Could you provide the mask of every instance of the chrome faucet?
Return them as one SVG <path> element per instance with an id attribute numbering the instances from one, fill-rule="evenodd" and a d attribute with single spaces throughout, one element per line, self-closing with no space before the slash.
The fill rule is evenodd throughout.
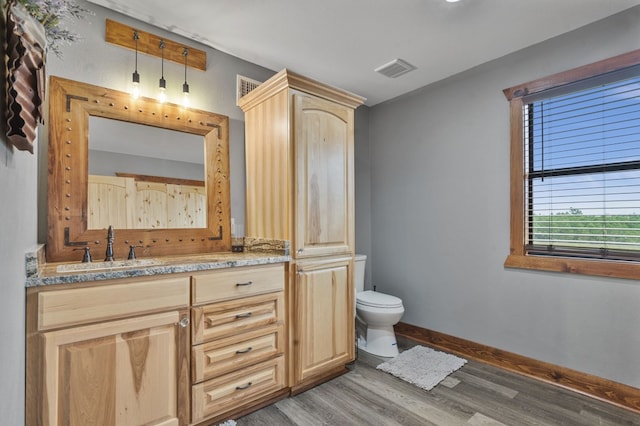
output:
<path id="1" fill-rule="evenodd" d="M 114 261 L 113 245 L 114 237 L 114 231 L 112 226 L 110 225 L 108 229 L 107 236 L 107 241 L 106 256 L 105 261 Z"/>

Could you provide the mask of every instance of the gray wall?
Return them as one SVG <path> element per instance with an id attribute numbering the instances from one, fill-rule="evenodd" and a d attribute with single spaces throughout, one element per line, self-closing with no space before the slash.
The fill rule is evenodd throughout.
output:
<path id="1" fill-rule="evenodd" d="M 504 269 L 503 263 L 509 251 L 509 110 L 502 89 L 636 49 L 640 38 L 640 6 L 620 14 L 476 68 L 403 97 L 373 107 L 370 112 L 371 250 L 372 277 L 379 290 L 401 297 L 406 307 L 405 322 L 634 386 L 640 388 L 640 369 L 636 366 L 640 355 L 640 283 L 635 281 L 511 269 Z"/>
<path id="2" fill-rule="evenodd" d="M 0 197 L 3 207 L 0 212 L 0 343 L 0 420 L 3 425 L 16 426 L 24 424 L 25 324 L 25 252 L 33 250 L 37 242 L 36 232 L 37 218 L 37 172 L 38 142 L 34 154 L 15 150 L 7 144 L 5 114 L 6 106 L 4 89 L 2 89 L 0 99 Z M 4 58 L 5 35 L 5 14 L 6 0 L 0 0 L 0 29 L 0 57 Z M 6 72 L 4 59 L 0 63 L 0 87 L 4 88 Z"/>
<path id="3" fill-rule="evenodd" d="M 370 210 L 371 208 L 371 175 L 369 135 L 369 113 L 370 109 L 366 106 L 360 106 L 355 113 L 355 145 L 354 149 L 355 163 L 354 168 L 355 178 L 355 219 L 356 253 L 363 254 L 370 254 L 372 241 L 371 218 Z M 365 279 L 365 289 L 371 289 L 371 262 L 366 262 Z"/>

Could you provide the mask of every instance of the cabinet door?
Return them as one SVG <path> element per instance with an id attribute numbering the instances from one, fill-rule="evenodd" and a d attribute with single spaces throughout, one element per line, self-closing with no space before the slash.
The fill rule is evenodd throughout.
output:
<path id="1" fill-rule="evenodd" d="M 181 318 L 188 318 L 187 310 L 164 313 L 42 333 L 44 353 L 43 425 L 180 425 L 188 423 L 189 366 L 188 362 L 189 336 L 188 320 L 180 322 Z"/>
<path id="2" fill-rule="evenodd" d="M 296 258 L 336 254 L 352 253 L 353 230 L 353 110 L 335 103 L 303 94 L 294 94 L 295 155 L 296 159 L 295 178 L 296 182 L 295 205 L 296 217 L 294 243 L 294 254 Z"/>
<path id="3" fill-rule="evenodd" d="M 340 258 L 340 259 L 317 262 L 302 262 L 297 264 L 297 281 L 295 286 L 294 337 L 294 372 L 296 384 L 313 376 L 319 375 L 354 360 L 354 310 L 352 278 L 352 258 Z"/>

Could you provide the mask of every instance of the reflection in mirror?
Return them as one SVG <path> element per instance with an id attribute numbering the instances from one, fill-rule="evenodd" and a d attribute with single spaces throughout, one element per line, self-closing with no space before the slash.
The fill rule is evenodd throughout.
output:
<path id="1" fill-rule="evenodd" d="M 204 140 L 202 136 L 178 131 L 94 116 L 89 116 L 88 185 L 88 229 L 105 229 L 112 225 L 117 228 L 135 229 L 156 228 L 202 228 L 206 227 L 207 207 L 204 167 Z"/>

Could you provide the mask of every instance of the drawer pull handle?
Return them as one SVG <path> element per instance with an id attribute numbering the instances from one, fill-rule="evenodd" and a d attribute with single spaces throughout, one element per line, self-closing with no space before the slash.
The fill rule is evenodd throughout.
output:
<path id="1" fill-rule="evenodd" d="M 243 350 L 238 350 L 237 349 L 236 354 L 244 354 L 250 352 L 252 349 L 252 347 L 249 347 Z"/>
<path id="2" fill-rule="evenodd" d="M 237 385 L 236 390 L 244 390 L 250 387 L 251 385 L 252 387 L 252 382 L 248 382 L 247 384 L 240 386 L 238 386 Z"/>
<path id="3" fill-rule="evenodd" d="M 252 316 L 252 312 L 246 312 L 248 313 L 238 314 L 234 317 L 237 319 L 239 319 L 248 318 Z"/>
<path id="4" fill-rule="evenodd" d="M 238 283 L 235 285 L 238 287 L 245 286 L 249 286 L 253 284 L 253 282 L 251 281 L 246 281 L 248 282 Z"/>

